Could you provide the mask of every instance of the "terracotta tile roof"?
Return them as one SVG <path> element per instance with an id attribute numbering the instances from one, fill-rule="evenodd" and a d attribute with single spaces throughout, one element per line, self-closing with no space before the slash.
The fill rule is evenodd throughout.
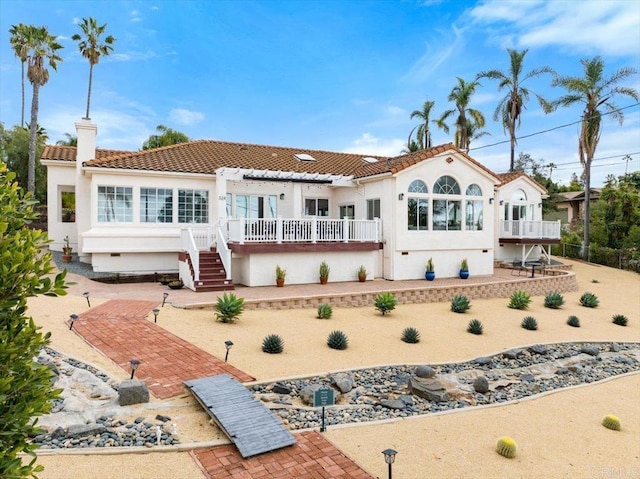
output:
<path id="1" fill-rule="evenodd" d="M 534 183 L 540 187 L 543 191 L 547 191 L 545 187 L 538 182 L 533 178 L 522 171 L 512 171 L 514 172 L 498 173 L 497 176 L 501 181 L 501 187 L 521 177 L 527 178 Z"/>
<path id="2" fill-rule="evenodd" d="M 77 152 L 77 148 L 72 146 L 45 145 L 41 156 L 41 160 L 75 161 Z M 96 158 L 104 158 L 110 156 L 125 153 L 129 153 L 123 150 L 118 150 L 96 149 Z"/>
<path id="3" fill-rule="evenodd" d="M 360 166 L 364 165 L 363 159 L 366 155 L 282 147 L 205 140 L 201 140 L 149 150 L 123 153 L 85 162 L 86 166 L 101 168 L 118 168 L 142 170 L 214 174 L 215 170 L 221 167 L 300 172 L 353 176 Z M 301 161 L 295 158 L 296 153 L 310 155 L 317 161 Z M 373 157 L 380 161 L 385 161 L 385 157 Z"/>

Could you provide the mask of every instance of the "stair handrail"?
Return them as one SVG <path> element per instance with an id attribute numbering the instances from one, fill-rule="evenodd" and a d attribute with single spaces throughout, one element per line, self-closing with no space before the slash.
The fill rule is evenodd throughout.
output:
<path id="1" fill-rule="evenodd" d="M 183 249 L 188 253 L 191 260 L 191 264 L 193 269 L 194 277 L 194 284 L 199 281 L 200 270 L 199 265 L 199 250 L 196 243 L 192 230 L 189 228 L 182 228 L 181 233 L 181 241 Z"/>
<path id="2" fill-rule="evenodd" d="M 231 280 L 231 251 L 227 244 L 227 240 L 228 234 L 225 234 L 225 230 L 228 226 L 227 220 L 223 219 L 215 223 L 214 226 L 216 241 L 216 250 L 221 260 L 226 273 L 226 279 Z"/>

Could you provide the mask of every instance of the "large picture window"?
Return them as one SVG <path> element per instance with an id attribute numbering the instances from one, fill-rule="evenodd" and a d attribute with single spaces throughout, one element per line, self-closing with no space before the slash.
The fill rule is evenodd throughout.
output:
<path id="1" fill-rule="evenodd" d="M 173 200 L 172 196 L 173 192 L 171 189 L 149 188 L 140 188 L 140 222 L 145 223 L 171 223 L 173 220 Z"/>
<path id="2" fill-rule="evenodd" d="M 433 230 L 457 231 L 462 229 L 462 201 L 458 199 L 443 198 L 433 200 Z M 460 188 L 456 180 L 450 176 L 441 176 L 435 183 L 433 190 L 433 195 L 448 195 L 446 196 L 460 195 Z"/>
<path id="3" fill-rule="evenodd" d="M 408 230 L 428 230 L 428 208 L 429 200 L 426 198 L 411 198 L 408 199 L 407 209 L 408 213 Z"/>
<path id="4" fill-rule="evenodd" d="M 305 198 L 305 216 L 312 216 L 329 217 L 329 200 L 322 198 Z"/>
<path id="5" fill-rule="evenodd" d="M 236 195 L 236 206 L 235 217 L 254 218 L 277 218 L 277 199 L 275 195 L 263 196 L 241 195 Z"/>
<path id="6" fill-rule="evenodd" d="M 178 223 L 208 223 L 208 190 L 178 190 Z"/>
<path id="7" fill-rule="evenodd" d="M 122 222 L 124 223 L 133 221 L 132 197 L 132 187 L 108 186 L 98 186 L 97 218 L 98 222 L 111 223 Z"/>

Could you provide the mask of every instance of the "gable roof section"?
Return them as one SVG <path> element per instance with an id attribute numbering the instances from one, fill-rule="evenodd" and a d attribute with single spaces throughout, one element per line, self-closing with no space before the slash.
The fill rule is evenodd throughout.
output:
<path id="1" fill-rule="evenodd" d="M 539 183 L 534 179 L 522 171 L 512 171 L 514 172 L 500 173 L 496 175 L 501 181 L 500 187 L 501 187 L 522 177 L 523 179 L 527 180 L 540 190 L 543 194 L 547 194 L 547 189 Z"/>
<path id="2" fill-rule="evenodd" d="M 294 172 L 342 175 L 352 175 L 363 163 L 363 155 L 294 148 L 204 140 L 200 140 L 149 150 L 122 153 L 85 162 L 86 167 L 127 169 L 205 174 L 215 174 L 215 170 L 222 167 Z M 316 161 L 299 161 L 295 155 L 312 155 Z M 377 157 L 382 162 L 384 157 Z"/>
<path id="3" fill-rule="evenodd" d="M 53 160 L 74 162 L 76 159 L 77 151 L 77 147 L 69 146 L 49 145 L 45 145 L 40 160 Z M 118 150 L 96 149 L 96 158 L 104 158 L 115 155 L 126 153 L 129 152 L 122 150 Z"/>

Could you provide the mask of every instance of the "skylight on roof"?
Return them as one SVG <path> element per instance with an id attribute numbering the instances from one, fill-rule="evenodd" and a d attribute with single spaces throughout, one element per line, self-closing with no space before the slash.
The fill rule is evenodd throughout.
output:
<path id="1" fill-rule="evenodd" d="M 299 161 L 311 162 L 315 162 L 316 160 L 314 157 L 308 154 L 302 153 L 296 153 L 298 154 L 294 154 L 295 159 Z"/>
<path id="2" fill-rule="evenodd" d="M 377 163 L 378 161 L 378 159 L 371 157 L 365 157 L 361 160 L 365 163 L 370 164 Z"/>

